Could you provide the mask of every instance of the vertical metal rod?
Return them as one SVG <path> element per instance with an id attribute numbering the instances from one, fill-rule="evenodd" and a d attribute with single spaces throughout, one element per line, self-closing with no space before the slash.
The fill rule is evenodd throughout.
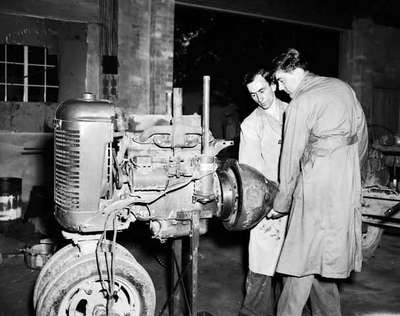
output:
<path id="1" fill-rule="evenodd" d="M 4 101 L 8 102 L 8 97 L 7 92 L 8 88 L 7 81 L 7 64 L 8 60 L 7 51 L 7 45 L 8 39 L 6 35 L 6 44 L 4 46 L 5 64 L 4 62 L 5 83 L 4 87 L 5 91 L 5 96 Z"/>
<path id="2" fill-rule="evenodd" d="M 181 117 L 182 115 L 182 107 L 183 101 L 182 92 L 182 88 L 173 88 L 173 117 L 176 118 Z"/>
<path id="3" fill-rule="evenodd" d="M 166 92 L 166 113 L 167 115 L 171 115 L 172 117 L 172 93 L 173 92 L 170 91 Z"/>
<path id="4" fill-rule="evenodd" d="M 28 102 L 28 82 L 29 84 L 28 77 L 28 46 L 24 45 L 24 81 L 23 98 L 23 102 Z"/>
<path id="5" fill-rule="evenodd" d="M 192 265 L 191 274 L 191 316 L 197 316 L 198 312 L 198 254 L 200 231 L 200 209 L 195 209 L 192 213 L 192 234 L 190 238 L 191 250 L 191 267 Z"/>
<path id="6" fill-rule="evenodd" d="M 202 125 L 203 129 L 203 136 L 202 138 L 203 142 L 202 146 L 203 150 L 203 154 L 208 155 L 210 152 L 209 144 L 210 134 L 209 128 L 210 112 L 210 76 L 203 76 L 203 121 Z"/>
<path id="7" fill-rule="evenodd" d="M 181 148 L 175 146 L 175 142 L 176 142 L 179 135 L 178 128 L 176 128 L 181 120 L 182 114 L 183 108 L 182 110 L 183 101 L 182 92 L 182 88 L 173 88 L 172 103 L 173 101 L 173 111 L 172 116 L 174 128 L 173 127 L 173 132 L 171 136 L 172 145 L 173 149 L 173 156 L 176 156 L 180 154 Z"/>
<path id="8" fill-rule="evenodd" d="M 47 48 L 44 48 L 44 94 L 43 96 L 44 102 L 47 102 L 47 74 L 48 70 L 47 63 Z"/>

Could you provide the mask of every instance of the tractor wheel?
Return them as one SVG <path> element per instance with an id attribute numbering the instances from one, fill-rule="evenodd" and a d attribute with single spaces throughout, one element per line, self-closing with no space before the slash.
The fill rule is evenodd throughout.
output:
<path id="1" fill-rule="evenodd" d="M 95 252 L 84 253 L 77 256 L 80 251 L 74 247 L 74 251 L 64 251 L 64 256 L 71 255 L 62 263 L 60 256 L 54 260 L 52 265 L 59 273 L 46 272 L 51 274 L 51 278 L 47 275 L 45 283 L 43 277 L 36 294 L 36 315 L 41 316 L 52 315 L 73 316 L 94 315 L 107 315 L 107 290 L 110 286 L 109 280 L 107 276 L 107 268 L 104 254 L 98 257 L 102 279 L 99 273 Z M 112 315 L 153 316 L 155 308 L 155 292 L 153 284 L 148 274 L 144 269 L 125 248 L 117 246 L 114 267 L 114 289 Z M 48 270 L 52 270 L 51 266 Z"/>
<path id="2" fill-rule="evenodd" d="M 362 235 L 362 248 L 363 258 L 367 260 L 372 257 L 375 251 L 378 247 L 380 243 L 383 231 L 383 228 L 376 226 L 367 224 L 366 226 L 366 230 Z"/>
<path id="3" fill-rule="evenodd" d="M 45 284 L 61 271 L 65 266 L 63 265 L 68 264 L 68 259 L 70 260 L 74 257 L 75 247 L 71 244 L 64 247 L 59 250 L 53 255 L 50 258 L 42 268 L 35 283 L 33 294 L 33 303 L 35 308 L 37 301 L 38 297 L 38 293 L 42 290 Z"/>
<path id="4" fill-rule="evenodd" d="M 65 268 L 65 267 L 70 265 L 84 255 L 84 252 L 90 252 L 94 254 L 97 244 L 97 240 L 90 240 L 81 242 L 77 245 L 70 244 L 64 247 L 59 250 L 49 259 L 45 265 L 41 270 L 37 279 L 35 283 L 33 294 L 33 304 L 34 308 L 36 308 L 38 297 L 41 296 L 42 291 L 48 283 L 61 273 Z M 130 258 L 134 258 L 132 254 L 128 250 L 121 246 L 117 244 L 116 250 L 118 255 L 122 255 Z"/>

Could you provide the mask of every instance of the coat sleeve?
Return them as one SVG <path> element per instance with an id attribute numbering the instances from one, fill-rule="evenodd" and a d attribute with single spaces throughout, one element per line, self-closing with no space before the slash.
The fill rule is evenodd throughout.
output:
<path id="1" fill-rule="evenodd" d="M 262 173 L 262 164 L 261 143 L 259 137 L 256 130 L 257 127 L 255 123 L 252 127 L 250 124 L 246 124 L 242 123 L 241 128 L 240 134 L 239 153 L 239 162 L 243 163 L 255 168 Z"/>
<path id="2" fill-rule="evenodd" d="M 287 110 L 285 123 L 283 145 L 280 163 L 280 181 L 279 190 L 274 201 L 273 209 L 280 213 L 288 213 L 290 209 L 292 198 L 300 171 L 300 161 L 307 145 L 310 131 L 307 123 L 308 115 L 304 110 L 305 106 L 300 102 L 292 101 Z"/>

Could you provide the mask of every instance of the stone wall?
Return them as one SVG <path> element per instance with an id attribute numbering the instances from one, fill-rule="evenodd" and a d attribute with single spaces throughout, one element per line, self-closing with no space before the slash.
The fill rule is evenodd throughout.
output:
<path id="1" fill-rule="evenodd" d="M 166 103 L 166 93 L 167 91 L 171 92 L 173 87 L 173 68 L 174 38 L 174 2 L 170 0 L 152 0 L 152 7 L 151 33 L 150 52 L 150 113 L 163 114 L 167 112 Z"/>
<path id="2" fill-rule="evenodd" d="M 55 113 L 55 110 L 58 104 L 56 103 L 46 104 L 29 102 L 25 103 L 21 102 L 0 102 L 0 131 L 25 132 L 48 132 L 52 131 L 53 121 Z"/>
<path id="3" fill-rule="evenodd" d="M 341 54 L 340 77 L 348 82 L 353 86 L 362 105 L 369 122 L 386 126 L 395 131 L 399 130 L 400 83 L 400 29 L 386 26 L 376 25 L 369 19 L 358 19 L 353 22 L 353 30 L 343 32 Z"/>
<path id="4" fill-rule="evenodd" d="M 165 93 L 172 90 L 173 62 L 173 37 L 174 15 L 174 0 L 151 0 L 147 1 L 133 0 L 119 2 L 118 40 L 119 44 L 118 50 L 119 70 L 119 97 L 118 104 L 127 111 L 131 113 L 149 114 L 161 114 L 166 112 L 165 101 Z"/>
<path id="5" fill-rule="evenodd" d="M 150 74 L 150 43 L 151 1 L 128 0 L 128 1 L 119 1 L 118 35 L 119 87 L 118 86 L 119 105 L 125 109 L 129 108 L 131 111 L 144 114 L 149 112 Z"/>

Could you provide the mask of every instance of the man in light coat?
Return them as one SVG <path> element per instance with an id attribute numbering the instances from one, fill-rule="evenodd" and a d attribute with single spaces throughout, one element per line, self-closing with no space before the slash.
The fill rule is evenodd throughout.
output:
<path id="1" fill-rule="evenodd" d="M 259 106 L 241 123 L 241 130 L 239 150 L 239 162 L 252 166 L 262 173 L 268 180 L 278 181 L 278 167 L 282 141 L 283 115 L 287 104 L 276 98 L 274 93 L 276 87 L 271 81 L 271 77 L 268 72 L 263 69 L 258 69 L 257 71 L 249 73 L 245 76 L 244 82 L 252 98 Z M 250 231 L 249 252 L 249 270 L 246 282 L 246 294 L 239 315 L 252 316 L 270 316 L 275 315 L 275 303 L 274 290 L 272 284 L 272 278 L 281 249 L 286 225 L 286 217 L 276 220 L 268 220 L 264 218 L 259 224 Z"/>
<path id="2" fill-rule="evenodd" d="M 313 315 L 337 316 L 341 315 L 339 294 L 335 279 L 347 278 L 351 271 L 360 271 L 362 262 L 361 245 L 361 215 L 359 211 L 361 200 L 360 160 L 365 156 L 367 149 L 367 132 L 364 114 L 352 88 L 339 79 L 317 76 L 307 71 L 307 65 L 300 53 L 294 48 L 274 59 L 274 75 L 280 85 L 292 98 L 287 110 L 284 131 L 284 142 L 281 155 L 279 191 L 275 199 L 273 209 L 267 217 L 276 218 L 289 213 L 287 233 L 277 267 L 277 272 L 287 275 L 278 305 L 278 316 L 300 316 L 309 296 Z"/>

